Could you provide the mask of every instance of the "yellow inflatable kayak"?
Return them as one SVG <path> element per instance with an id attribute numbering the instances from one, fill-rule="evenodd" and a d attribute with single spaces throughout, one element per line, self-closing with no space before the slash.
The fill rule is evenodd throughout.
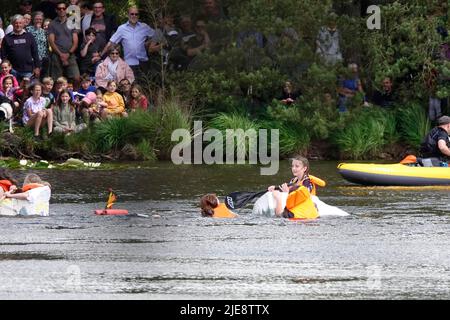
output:
<path id="1" fill-rule="evenodd" d="M 423 167 L 397 163 L 397 164 L 350 163 L 342 163 L 337 166 L 339 172 L 343 178 L 351 182 L 364 185 L 399 186 L 416 186 L 439 185 L 450 185 L 450 167 Z"/>

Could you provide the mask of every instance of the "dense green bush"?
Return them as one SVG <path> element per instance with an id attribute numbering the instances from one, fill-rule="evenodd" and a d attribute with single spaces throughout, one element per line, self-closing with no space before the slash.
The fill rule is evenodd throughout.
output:
<path id="1" fill-rule="evenodd" d="M 431 128 L 431 124 L 424 109 L 419 103 L 413 103 L 399 110 L 398 116 L 399 126 L 400 132 L 403 139 L 409 146 L 417 149 L 424 138 Z"/>
<path id="2" fill-rule="evenodd" d="M 337 131 L 333 139 L 337 146 L 343 158 L 354 159 L 370 159 L 378 156 L 384 146 L 393 142 L 393 131 L 396 126 L 395 123 L 396 119 L 390 112 L 381 112 L 379 108 L 365 108 L 359 110 L 348 116 L 345 127 Z"/>

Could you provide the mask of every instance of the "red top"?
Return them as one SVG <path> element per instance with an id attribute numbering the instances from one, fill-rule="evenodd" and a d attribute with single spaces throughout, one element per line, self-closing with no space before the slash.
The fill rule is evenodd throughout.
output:
<path id="1" fill-rule="evenodd" d="M 141 95 L 138 99 L 132 98 L 130 99 L 129 103 L 129 107 L 132 111 L 133 110 L 140 108 L 145 111 L 146 110 L 148 109 L 148 99 L 144 96 L 146 95 Z"/>

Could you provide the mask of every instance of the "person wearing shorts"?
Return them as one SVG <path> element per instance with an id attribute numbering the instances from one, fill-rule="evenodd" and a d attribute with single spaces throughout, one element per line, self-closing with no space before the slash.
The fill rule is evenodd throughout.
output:
<path id="1" fill-rule="evenodd" d="M 50 57 L 50 76 L 55 79 L 64 76 L 67 78 L 72 80 L 75 89 L 78 89 L 80 82 L 80 74 L 75 54 L 78 46 L 78 36 L 76 28 L 72 28 L 68 22 L 65 2 L 61 1 L 56 4 L 57 16 L 50 24 L 48 31 L 48 37 L 49 43 L 52 49 L 52 53 Z"/>

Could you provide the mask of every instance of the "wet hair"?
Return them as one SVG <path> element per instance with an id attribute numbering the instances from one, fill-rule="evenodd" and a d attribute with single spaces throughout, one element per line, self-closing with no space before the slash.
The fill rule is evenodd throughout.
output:
<path id="1" fill-rule="evenodd" d="M 205 195 L 201 198 L 200 203 L 201 213 L 203 217 L 212 217 L 214 214 L 214 210 L 212 210 L 218 206 L 218 200 L 216 194 L 208 194 L 206 195 Z"/>
<path id="2" fill-rule="evenodd" d="M 32 183 L 42 183 L 42 179 L 36 174 L 32 173 L 31 174 L 27 174 L 24 179 L 23 185 L 24 183 L 24 185 Z"/>
<path id="3" fill-rule="evenodd" d="M 17 186 L 18 184 L 18 182 L 13 178 L 11 174 L 8 170 L 4 168 L 0 168 L 0 180 L 8 180 L 12 183 Z"/>
<path id="4" fill-rule="evenodd" d="M 305 172 L 305 174 L 309 174 L 309 167 L 310 169 L 309 160 L 307 158 L 300 155 L 297 155 L 292 158 L 291 157 L 291 161 L 297 160 L 297 161 L 301 162 L 303 166 L 307 168 Z"/>
<path id="5" fill-rule="evenodd" d="M 41 179 L 37 174 L 31 173 L 32 174 L 27 174 L 24 179 L 23 185 L 31 184 L 32 183 L 36 183 L 41 184 L 50 188 L 51 188 L 51 184 L 48 182 Z"/>

